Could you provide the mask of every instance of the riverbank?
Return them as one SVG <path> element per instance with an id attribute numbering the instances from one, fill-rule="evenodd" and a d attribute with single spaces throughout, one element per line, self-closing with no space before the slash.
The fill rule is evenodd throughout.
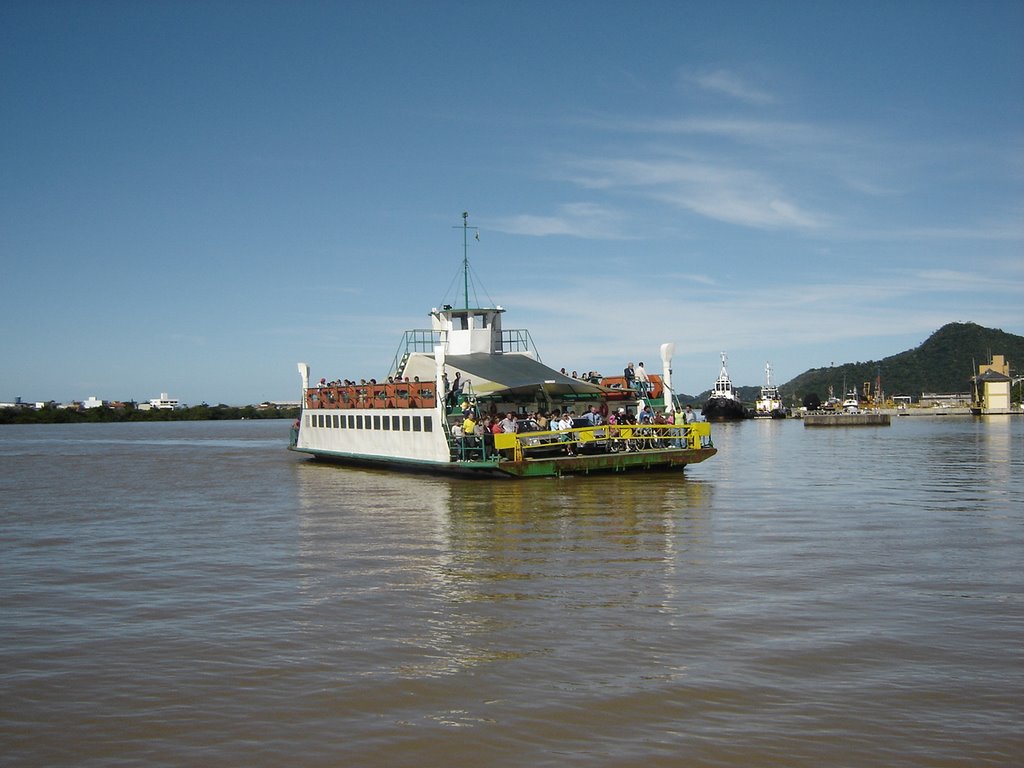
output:
<path id="1" fill-rule="evenodd" d="M 140 409 L 128 404 L 123 407 L 105 407 L 82 409 L 48 407 L 38 408 L 0 408 L 0 424 L 53 424 L 86 423 L 151 422 L 222 420 L 298 419 L 299 407 L 259 406 L 231 406 L 220 404 L 215 406 L 204 405 L 170 409 Z"/>

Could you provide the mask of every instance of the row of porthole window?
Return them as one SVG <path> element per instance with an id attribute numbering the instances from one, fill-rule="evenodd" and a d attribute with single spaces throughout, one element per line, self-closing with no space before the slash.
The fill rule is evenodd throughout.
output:
<path id="1" fill-rule="evenodd" d="M 343 429 L 416 432 L 432 432 L 432 417 L 428 416 L 349 414 L 307 414 L 307 427 Z"/>

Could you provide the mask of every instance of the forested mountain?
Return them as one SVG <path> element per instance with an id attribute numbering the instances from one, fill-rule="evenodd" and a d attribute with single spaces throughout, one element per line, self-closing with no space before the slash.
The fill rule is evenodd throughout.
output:
<path id="1" fill-rule="evenodd" d="M 970 378 L 977 373 L 977 365 L 990 362 L 992 354 L 1001 354 L 1008 360 L 1014 375 L 1024 367 L 1024 337 L 970 323 L 951 323 L 942 327 L 916 348 L 876 361 L 858 362 L 808 370 L 779 387 L 787 402 L 800 401 L 808 394 L 817 394 L 824 402 L 832 385 L 835 395 L 841 398 L 844 379 L 847 389 L 861 391 L 864 382 L 874 380 L 880 374 L 882 387 L 887 396 L 908 395 L 917 400 L 923 392 L 950 393 L 971 391 Z"/>
<path id="2" fill-rule="evenodd" d="M 810 369 L 779 387 L 786 404 L 799 404 L 807 394 L 816 394 L 823 401 L 827 399 L 831 384 L 835 397 L 843 398 L 844 380 L 848 391 L 852 389 L 862 392 L 864 382 L 873 382 L 880 374 L 882 387 L 886 396 L 909 395 L 917 402 L 923 392 L 950 393 L 971 392 L 971 377 L 977 373 L 977 365 L 990 362 L 992 354 L 1001 354 L 1010 362 L 1012 375 L 1019 375 L 1024 369 L 1024 337 L 970 323 L 950 323 L 939 329 L 918 347 L 880 360 L 840 364 L 833 367 Z M 739 386 L 734 383 L 737 393 L 745 403 L 753 403 L 760 393 L 760 386 Z M 709 389 L 694 397 L 681 396 L 685 400 L 702 404 L 711 393 Z"/>

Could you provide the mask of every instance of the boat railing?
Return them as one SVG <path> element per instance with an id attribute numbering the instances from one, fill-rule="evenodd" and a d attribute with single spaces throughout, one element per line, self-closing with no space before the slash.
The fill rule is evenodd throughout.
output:
<path id="1" fill-rule="evenodd" d="M 540 357 L 529 333 L 528 329 L 511 329 L 501 331 L 500 344 L 500 352 L 504 353 L 521 352 L 532 352 L 538 361 L 540 361 Z"/>
<path id="2" fill-rule="evenodd" d="M 567 454 L 571 455 L 664 449 L 697 449 L 710 446 L 710 424 L 706 422 L 695 422 L 688 424 L 625 424 L 578 427 L 567 429 L 493 434 L 494 450 L 507 460 L 521 461 L 527 458 Z M 473 440 L 478 438 L 453 438 L 453 440 Z"/>
<path id="3" fill-rule="evenodd" d="M 433 354 L 434 347 L 446 343 L 446 332 L 430 329 L 414 329 L 405 331 L 393 359 L 390 376 L 402 377 L 405 369 L 405 365 L 411 354 L 416 353 Z M 528 329 L 501 330 L 494 353 L 505 353 L 526 352 L 531 353 L 539 361 L 541 360 Z"/>
<path id="4" fill-rule="evenodd" d="M 414 329 L 405 331 L 400 342 L 392 363 L 391 372 L 393 376 L 401 376 L 404 370 L 406 361 L 412 353 L 423 353 L 432 354 L 435 346 L 444 343 L 445 332 L 431 329 Z"/>
<path id="5" fill-rule="evenodd" d="M 449 444 L 452 461 L 479 461 L 492 460 L 496 457 L 493 436 L 489 434 L 468 436 L 460 435 L 453 435 L 449 434 Z"/>

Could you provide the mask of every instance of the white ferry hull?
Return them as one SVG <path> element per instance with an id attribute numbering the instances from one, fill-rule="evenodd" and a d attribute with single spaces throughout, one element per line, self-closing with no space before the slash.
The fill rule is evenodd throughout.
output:
<path id="1" fill-rule="evenodd" d="M 322 458 L 349 459 L 367 462 L 408 462 L 424 464 L 450 463 L 450 452 L 447 438 L 439 421 L 439 412 L 435 409 L 304 409 L 301 418 L 301 427 L 292 449 Z"/>

